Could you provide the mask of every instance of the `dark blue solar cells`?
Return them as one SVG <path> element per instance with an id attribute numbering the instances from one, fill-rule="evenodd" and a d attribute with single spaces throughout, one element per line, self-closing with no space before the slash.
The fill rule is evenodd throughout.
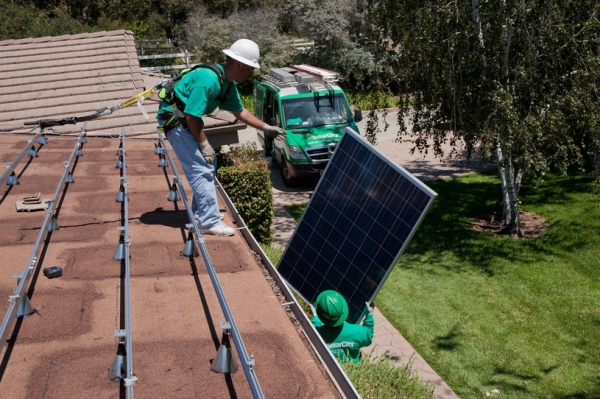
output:
<path id="1" fill-rule="evenodd" d="M 354 132 L 348 128 L 339 143 L 278 265 L 279 272 L 295 290 L 310 303 L 314 303 L 317 295 L 325 289 L 338 290 L 348 300 L 349 312 L 348 322 L 353 323 L 360 321 L 365 311 L 365 302 L 371 302 L 377 294 L 397 258 L 408 244 L 408 240 L 428 210 L 437 194 L 396 164 L 391 161 Z"/>

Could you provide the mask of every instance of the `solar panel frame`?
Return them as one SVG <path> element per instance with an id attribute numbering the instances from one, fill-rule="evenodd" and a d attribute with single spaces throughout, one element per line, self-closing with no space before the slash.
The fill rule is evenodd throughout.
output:
<path id="1" fill-rule="evenodd" d="M 437 194 L 414 176 L 386 156 L 350 128 L 346 128 L 304 211 L 302 216 L 278 264 L 278 271 L 291 288 L 309 303 L 313 304 L 318 294 L 327 289 L 337 290 L 346 298 L 349 308 L 348 323 L 359 323 L 366 311 L 365 302 L 372 303 L 431 206 Z"/>

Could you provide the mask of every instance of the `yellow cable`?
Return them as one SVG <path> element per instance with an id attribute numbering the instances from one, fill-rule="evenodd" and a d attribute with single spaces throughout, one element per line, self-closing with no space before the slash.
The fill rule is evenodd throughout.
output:
<path id="1" fill-rule="evenodd" d="M 126 100 L 120 104 L 120 108 L 124 108 L 128 106 L 132 105 L 136 103 L 142 98 L 146 99 L 147 98 L 151 97 L 153 93 L 157 90 L 157 87 L 155 86 L 130 98 Z"/>

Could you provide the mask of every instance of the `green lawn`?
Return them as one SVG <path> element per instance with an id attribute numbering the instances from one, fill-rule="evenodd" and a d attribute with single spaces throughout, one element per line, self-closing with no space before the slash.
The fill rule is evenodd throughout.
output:
<path id="1" fill-rule="evenodd" d="M 470 228 L 469 217 L 499 209 L 500 186 L 495 172 L 472 174 L 463 178 L 437 181 L 427 184 L 440 195 L 374 302 L 392 324 L 407 338 L 425 359 L 463 399 L 485 397 L 487 392 L 497 388 L 505 398 L 600 398 L 600 207 L 594 177 L 561 178 L 549 177 L 535 189 L 525 185 L 520 194 L 522 209 L 545 217 L 551 225 L 540 238 L 524 240 L 478 233 Z"/>

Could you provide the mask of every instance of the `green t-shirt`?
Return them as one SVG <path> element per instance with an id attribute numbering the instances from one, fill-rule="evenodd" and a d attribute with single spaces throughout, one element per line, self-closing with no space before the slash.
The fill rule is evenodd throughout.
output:
<path id="1" fill-rule="evenodd" d="M 313 316 L 312 322 L 316 329 L 323 339 L 334 356 L 340 361 L 344 361 L 349 359 L 356 363 L 361 360 L 361 355 L 360 348 L 369 346 L 372 342 L 374 327 L 374 319 L 372 313 L 368 313 L 362 324 L 352 324 L 345 322 L 340 326 L 336 327 L 326 327 L 316 315 Z"/>
<path id="2" fill-rule="evenodd" d="M 238 91 L 235 82 L 230 82 L 225 79 L 223 83 L 225 85 L 224 92 L 228 94 L 223 102 L 219 102 L 217 99 L 221 91 L 221 86 L 219 82 L 219 76 L 211 69 L 204 67 L 200 67 L 185 74 L 175 86 L 174 91 L 178 98 L 185 104 L 185 113 L 201 118 L 205 115 L 212 113 L 217 107 L 224 110 L 235 112 L 243 110 L 243 105 Z M 157 115 L 172 112 L 170 105 L 165 100 L 161 101 Z M 217 66 L 223 70 L 221 65 Z"/>

